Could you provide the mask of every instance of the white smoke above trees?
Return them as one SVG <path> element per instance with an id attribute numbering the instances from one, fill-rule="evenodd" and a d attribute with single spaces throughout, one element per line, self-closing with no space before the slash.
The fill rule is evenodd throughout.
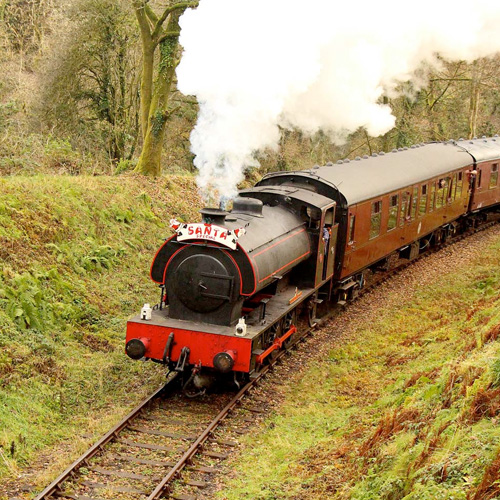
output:
<path id="1" fill-rule="evenodd" d="M 179 89 L 185 94 L 197 96 L 200 106 L 198 121 L 191 135 L 191 147 L 199 173 L 198 184 L 207 196 L 232 197 L 236 192 L 236 184 L 242 180 L 245 168 L 255 165 L 254 152 L 266 148 L 278 148 L 279 127 L 296 127 L 311 135 L 321 129 L 338 142 L 348 134 L 363 125 L 373 137 L 391 130 L 395 122 L 389 107 L 379 104 L 380 96 L 394 91 L 398 81 L 409 79 L 423 61 L 433 62 L 437 52 L 446 58 L 472 60 L 500 51 L 500 2 L 496 0 L 423 0 L 407 4 L 392 0 L 340 2 L 333 0 L 202 0 L 197 10 L 188 10 L 181 18 L 181 43 L 184 48 L 183 58 L 177 70 Z"/>

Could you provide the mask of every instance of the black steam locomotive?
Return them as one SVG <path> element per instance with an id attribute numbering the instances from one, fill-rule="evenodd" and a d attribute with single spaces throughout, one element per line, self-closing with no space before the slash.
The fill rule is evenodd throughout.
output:
<path id="1" fill-rule="evenodd" d="M 146 305 L 140 315 L 130 320 L 127 326 L 126 352 L 133 359 L 150 359 L 167 365 L 170 369 L 189 373 L 196 386 L 201 387 L 214 375 L 232 377 L 237 384 L 256 371 L 296 334 L 298 311 L 306 311 L 312 324 L 316 319 L 318 308 L 334 303 L 344 304 L 362 287 L 368 272 L 391 267 L 401 259 L 413 259 L 432 245 L 439 245 L 468 226 L 498 215 L 500 200 L 498 177 L 500 158 L 500 139 L 495 137 L 415 146 L 300 171 L 269 174 L 253 188 L 239 192 L 230 212 L 217 209 L 203 209 L 201 223 L 182 223 L 172 220 L 174 235 L 166 241 L 156 254 L 151 267 L 151 279 L 162 287 L 161 302 L 153 309 Z"/>

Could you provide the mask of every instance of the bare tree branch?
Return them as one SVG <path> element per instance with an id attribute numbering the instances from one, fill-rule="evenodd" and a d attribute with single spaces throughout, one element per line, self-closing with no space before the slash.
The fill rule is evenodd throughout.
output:
<path id="1" fill-rule="evenodd" d="M 146 13 L 146 4 L 142 2 L 134 1 L 134 8 L 136 16 L 139 26 L 143 43 L 147 43 L 149 45 L 151 42 L 151 30 Z"/>
<path id="2" fill-rule="evenodd" d="M 161 43 L 163 41 L 167 38 L 172 37 L 179 37 L 180 35 L 180 31 L 176 31 L 172 32 L 166 32 L 159 37 L 156 43 L 157 44 Z"/>
<path id="3" fill-rule="evenodd" d="M 155 26 L 158 21 L 158 17 L 154 12 L 148 3 L 144 5 L 146 15 L 150 20 Z"/>
<path id="4" fill-rule="evenodd" d="M 455 73 L 452 78 L 448 79 L 444 79 L 441 81 L 447 81 L 447 84 L 444 89 L 431 105 L 430 110 L 432 111 L 435 106 L 438 102 L 446 93 L 450 87 L 453 81 L 457 81 L 456 78 L 457 75 L 459 70 L 459 66 L 455 69 Z"/>
<path id="5" fill-rule="evenodd" d="M 450 82 L 465 81 L 470 82 L 471 80 L 471 78 L 433 78 L 435 79 L 431 79 L 428 81 L 433 83 L 436 82 Z"/>

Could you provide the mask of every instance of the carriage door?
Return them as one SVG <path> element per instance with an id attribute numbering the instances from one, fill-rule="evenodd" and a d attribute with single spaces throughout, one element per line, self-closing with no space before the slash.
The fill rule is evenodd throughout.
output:
<path id="1" fill-rule="evenodd" d="M 316 286 L 327 278 L 330 278 L 333 273 L 335 257 L 336 238 L 337 234 L 338 224 L 335 224 L 335 202 L 331 205 L 323 208 L 319 234 L 318 249 L 315 282 L 315 286 Z"/>

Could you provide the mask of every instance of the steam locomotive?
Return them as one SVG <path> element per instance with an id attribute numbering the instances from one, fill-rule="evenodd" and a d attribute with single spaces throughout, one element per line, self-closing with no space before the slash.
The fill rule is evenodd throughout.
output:
<path id="1" fill-rule="evenodd" d="M 174 233 L 158 250 L 151 267 L 151 278 L 161 289 L 161 302 L 153 308 L 146 305 L 139 315 L 127 323 L 126 352 L 132 359 L 150 359 L 185 374 L 195 387 L 204 389 L 217 377 L 229 378 L 238 385 L 255 373 L 296 336 L 298 312 L 304 312 L 312 325 L 321 311 L 331 304 L 345 304 L 362 288 L 369 273 L 390 268 L 402 260 L 411 260 L 430 247 L 438 245 L 468 227 L 498 216 L 500 205 L 499 167 L 500 159 L 500 138 L 496 137 L 424 144 L 314 167 L 308 170 L 267 174 L 255 187 L 239 192 L 230 212 L 212 208 L 202 209 L 202 221 L 198 223 L 171 222 Z"/>

